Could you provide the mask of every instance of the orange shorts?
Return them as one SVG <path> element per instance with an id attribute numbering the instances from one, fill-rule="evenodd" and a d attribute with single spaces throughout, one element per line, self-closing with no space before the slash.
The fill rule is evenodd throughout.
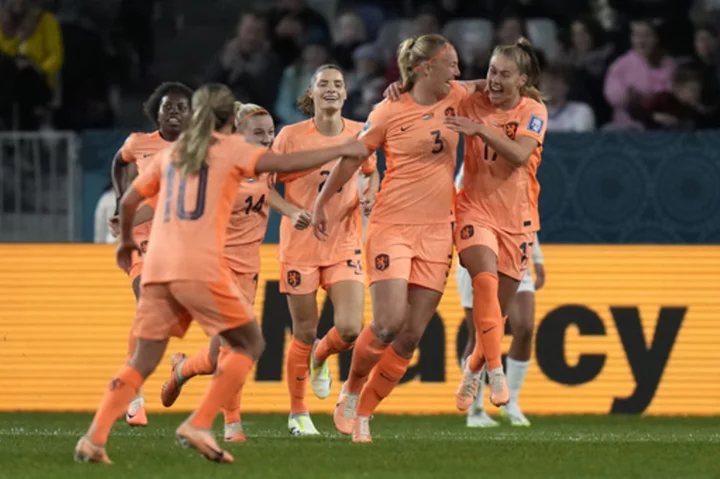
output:
<path id="1" fill-rule="evenodd" d="M 453 247 L 451 224 L 413 225 L 402 225 L 380 224 L 370 222 L 367 229 L 366 258 L 370 284 L 379 281 L 391 279 L 405 279 L 410 284 L 441 292 L 444 290 L 452 263 Z"/>
<path id="2" fill-rule="evenodd" d="M 459 253 L 472 246 L 485 246 L 491 249 L 497 257 L 497 268 L 498 272 L 519 281 L 524 277 L 528 266 L 528 257 L 532 252 L 536 232 L 529 232 L 518 234 L 511 234 L 469 218 L 459 218 L 455 230 L 455 240 L 457 249 Z"/>
<path id="3" fill-rule="evenodd" d="M 173 336 L 183 338 L 191 322 L 194 318 L 210 338 L 221 332 L 243 326 L 254 320 L 253 310 L 233 280 L 226 283 L 209 283 L 202 281 L 183 280 L 164 283 L 142 284 L 133 331 L 137 337 L 150 340 L 163 340 Z"/>
<path id="4" fill-rule="evenodd" d="M 343 281 L 354 281 L 365 282 L 362 267 L 362 255 L 360 250 L 356 250 L 350 259 L 328 266 L 297 266 L 286 263 L 281 263 L 281 279 L 279 287 L 281 293 L 298 295 L 311 294 L 321 287 L 326 290 L 336 283 Z"/>
<path id="5" fill-rule="evenodd" d="M 246 273 L 233 271 L 233 278 L 240 292 L 244 297 L 248 304 L 254 305 L 256 297 L 259 277 L 259 273 Z"/>

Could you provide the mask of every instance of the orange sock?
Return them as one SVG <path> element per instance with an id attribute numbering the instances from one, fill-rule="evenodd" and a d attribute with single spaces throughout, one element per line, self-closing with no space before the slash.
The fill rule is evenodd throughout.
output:
<path id="1" fill-rule="evenodd" d="M 327 360 L 330 355 L 342 353 L 352 348 L 353 343 L 349 343 L 343 340 L 335 327 L 333 327 L 318 344 L 314 352 L 314 358 L 317 365 Z"/>
<path id="2" fill-rule="evenodd" d="M 230 398 L 237 396 L 254 364 L 254 360 L 242 353 L 230 351 L 223 357 L 222 361 L 218 360 L 218 367 L 210 382 L 207 391 L 191 420 L 191 426 L 206 430 L 212 428 L 213 423 L 222 406 L 228 402 Z"/>
<path id="3" fill-rule="evenodd" d="M 241 421 L 240 412 L 240 399 L 242 395 L 243 384 L 241 387 L 237 395 L 230 397 L 222 408 L 223 416 L 224 414 L 225 424 L 228 424 Z M 233 350 L 228 346 L 220 346 L 220 353 L 218 359 L 218 364 Z"/>
<path id="4" fill-rule="evenodd" d="M 124 413 L 132 399 L 136 396 L 138 389 L 142 386 L 144 379 L 137 370 L 125 364 L 110 382 L 107 390 L 104 395 L 88 432 L 88 436 L 93 443 L 97 445 L 104 445 L 107 441 L 108 436 L 115 421 Z"/>
<path id="5" fill-rule="evenodd" d="M 482 345 L 482 341 L 479 330 L 476 331 L 475 345 L 473 350 L 467 360 L 467 364 L 470 370 L 475 371 L 480 371 L 485 361 L 484 351 Z"/>
<path id="6" fill-rule="evenodd" d="M 305 401 L 306 388 L 309 372 L 309 362 L 312 346 L 303 343 L 293 337 L 288 352 L 286 363 L 286 378 L 290 400 L 290 410 L 291 414 L 297 414 L 306 413 L 309 411 Z"/>
<path id="7" fill-rule="evenodd" d="M 349 376 L 346 384 L 347 392 L 354 394 L 358 394 L 361 392 L 369 374 L 378 362 L 389 345 L 377 338 L 370 325 L 364 328 L 356 341 Z"/>
<path id="8" fill-rule="evenodd" d="M 382 400 L 389 395 L 402 378 L 408 368 L 410 360 L 402 357 L 391 347 L 386 349 L 379 362 L 373 369 L 368 382 L 363 389 L 358 402 L 357 415 L 368 417 L 373 413 Z"/>
<path id="9" fill-rule="evenodd" d="M 208 375 L 213 373 L 215 369 L 211 360 L 209 353 L 209 346 L 206 345 L 182 363 L 181 372 L 182 375 L 186 380 L 198 375 Z"/>
<path id="10" fill-rule="evenodd" d="M 488 370 L 492 370 L 502 366 L 501 358 L 502 350 L 502 341 L 504 334 L 504 323 L 498 297 L 498 277 L 494 274 L 485 272 L 477 275 L 472 279 L 473 293 L 473 318 L 479 341 L 477 341 L 469 365 L 472 371 L 478 371 L 482 365 L 482 359 L 477 356 L 483 354 L 488 364 Z M 472 366 L 481 365 L 476 369 Z"/>

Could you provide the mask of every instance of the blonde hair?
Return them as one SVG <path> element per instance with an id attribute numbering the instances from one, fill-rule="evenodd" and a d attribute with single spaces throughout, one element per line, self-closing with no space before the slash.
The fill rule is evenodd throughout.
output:
<path id="1" fill-rule="evenodd" d="M 176 144 L 177 160 L 176 164 L 184 176 L 198 174 L 207 161 L 208 150 L 212 143 L 214 132 L 228 123 L 233 117 L 235 113 L 235 100 L 229 88 L 221 84 L 207 84 L 198 89 L 192 96 L 192 106 L 193 112 L 186 131 L 181 136 Z"/>
<path id="2" fill-rule="evenodd" d="M 262 116 L 266 115 L 269 116 L 270 114 L 266 109 L 259 105 L 251 103 L 242 104 L 241 102 L 235 102 L 236 114 L 235 113 L 234 127 L 236 131 L 241 129 L 244 122 L 252 116 Z"/>
<path id="3" fill-rule="evenodd" d="M 312 77 L 309 85 L 305 92 L 297 101 L 297 108 L 303 113 L 309 116 L 314 116 L 315 111 L 315 107 L 311 92 L 319 74 L 327 70 L 335 70 L 341 73 L 344 79 L 344 74 L 341 68 L 334 64 L 324 64 L 317 68 Z"/>
<path id="4" fill-rule="evenodd" d="M 403 86 L 402 91 L 409 91 L 413 86 L 417 80 L 417 69 L 425 63 L 435 59 L 446 46 L 449 45 L 449 40 L 438 34 L 428 34 L 417 37 L 412 37 L 406 40 L 399 45 L 397 53 L 397 60 Z"/>
<path id="5" fill-rule="evenodd" d="M 517 66 L 519 73 L 527 76 L 527 81 L 520 91 L 521 96 L 532 98 L 534 100 L 542 103 L 544 98 L 538 87 L 541 73 L 538 59 L 530 42 L 526 38 L 522 37 L 513 44 L 509 45 L 500 45 L 496 47 L 493 52 L 493 56 L 498 55 L 502 55 L 514 61 Z"/>

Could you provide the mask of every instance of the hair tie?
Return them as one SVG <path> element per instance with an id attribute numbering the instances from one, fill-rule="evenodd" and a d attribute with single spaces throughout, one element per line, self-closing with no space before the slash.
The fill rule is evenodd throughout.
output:
<path id="1" fill-rule="evenodd" d="M 264 109 L 262 109 L 251 112 L 243 117 L 237 122 L 239 126 L 241 124 L 249 118 L 255 115 L 260 114 L 266 114 L 270 115 L 268 111 Z"/>

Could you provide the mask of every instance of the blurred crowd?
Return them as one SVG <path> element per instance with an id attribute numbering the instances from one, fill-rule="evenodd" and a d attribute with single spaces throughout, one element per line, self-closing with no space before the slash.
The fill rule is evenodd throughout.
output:
<path id="1" fill-rule="evenodd" d="M 543 64 L 542 90 L 550 111 L 550 131 L 590 131 L 596 129 L 700 129 L 720 126 L 719 0 L 411 0 L 392 2 L 377 0 L 338 0 L 334 19 L 325 17 L 306 0 L 282 0 L 259 3 L 269 7 L 257 10 L 241 9 L 236 30 L 205 67 L 200 81 L 220 81 L 230 86 L 240 100 L 258 103 L 271 110 L 280 125 L 305 119 L 295 104 L 307 87 L 313 72 L 320 64 L 335 62 L 346 71 L 348 96 L 344 114 L 362 122 L 389 83 L 399 78 L 394 51 L 401 40 L 410 35 L 441 32 L 457 46 L 463 79 L 484 78 L 493 46 L 515 42 L 521 35 L 531 39 Z M 140 77 L 153 65 L 152 0 L 54 0 L 41 7 L 37 0 L 3 0 L 0 15 L 0 76 L 10 80 L 0 91 L 0 128 L 17 127 L 31 129 L 51 124 L 58 128 L 94 128 L 111 126 L 117 101 L 113 88 L 130 74 Z"/>

